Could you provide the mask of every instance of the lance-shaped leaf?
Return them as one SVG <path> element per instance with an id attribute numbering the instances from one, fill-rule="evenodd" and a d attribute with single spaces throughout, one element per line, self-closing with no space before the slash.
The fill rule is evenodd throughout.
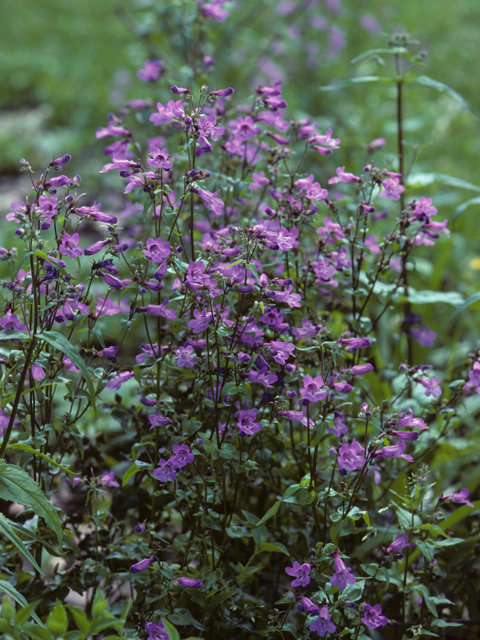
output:
<path id="1" fill-rule="evenodd" d="M 371 56 L 378 55 L 394 55 L 407 57 L 410 61 L 412 57 L 410 52 L 407 48 L 403 47 L 393 47 L 391 48 L 378 48 L 369 50 L 357 56 L 351 60 L 351 63 L 354 64 L 362 60 Z"/>
<path id="2" fill-rule="evenodd" d="M 374 76 L 359 76 L 361 77 L 356 77 L 337 82 L 332 84 L 320 87 L 321 91 L 327 91 L 340 89 L 350 85 L 368 83 L 391 83 L 397 80 L 388 77 Z"/>
<path id="3" fill-rule="evenodd" d="M 480 204 L 480 196 L 477 196 L 466 201 L 457 207 L 454 213 L 454 219 L 455 219 L 461 215 L 466 209 L 472 205 L 479 204 Z"/>
<path id="4" fill-rule="evenodd" d="M 78 352 L 70 343 L 65 336 L 57 332 L 51 331 L 45 331 L 37 337 L 45 340 L 55 348 L 66 355 L 81 371 L 87 385 L 88 391 L 94 410 L 96 409 L 96 399 L 95 388 L 89 371 L 84 361 Z"/>
<path id="5" fill-rule="evenodd" d="M 75 476 L 75 474 L 68 468 L 58 463 L 50 457 L 37 450 L 30 446 L 20 443 L 16 443 L 7 446 L 7 450 L 17 450 L 26 451 L 39 456 L 46 460 L 53 465 L 56 466 L 65 472 L 69 477 L 72 482 Z"/>
<path id="6" fill-rule="evenodd" d="M 480 192 L 480 187 L 469 182 L 455 177 L 444 174 L 433 172 L 427 172 L 423 173 L 411 174 L 408 179 L 408 187 L 422 187 L 436 183 L 440 183 L 459 188 L 461 188 Z"/>
<path id="7" fill-rule="evenodd" d="M 28 549 L 23 542 L 18 536 L 13 528 L 9 524 L 7 520 L 3 514 L 0 514 L 0 534 L 3 534 L 24 556 L 41 575 L 44 575 L 40 567 Z"/>
<path id="8" fill-rule="evenodd" d="M 0 498 L 9 501 L 15 502 L 31 508 L 36 514 L 44 518 L 47 523 L 56 534 L 60 545 L 62 542 L 62 532 L 61 523 L 54 507 L 48 500 L 38 485 L 26 472 L 16 465 L 0 462 Z"/>
<path id="9" fill-rule="evenodd" d="M 23 607 L 27 607 L 28 603 L 25 598 L 22 594 L 18 592 L 16 588 L 8 582 L 4 580 L 0 580 L 0 593 L 4 593 L 10 597 L 16 602 Z M 35 620 L 39 624 L 44 627 L 43 623 L 36 614 L 32 611 L 31 615 Z"/>
<path id="10" fill-rule="evenodd" d="M 460 94 L 446 84 L 435 80 L 427 76 L 420 76 L 408 75 L 404 81 L 408 83 L 412 83 L 421 85 L 436 89 L 438 91 L 446 93 L 462 105 L 466 109 L 476 117 L 478 117 L 470 106 Z"/>

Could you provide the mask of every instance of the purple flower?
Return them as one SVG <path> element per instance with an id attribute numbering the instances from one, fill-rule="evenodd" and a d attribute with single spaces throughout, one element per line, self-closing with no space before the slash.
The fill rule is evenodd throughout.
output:
<path id="1" fill-rule="evenodd" d="M 146 82 L 154 82 L 158 80 L 164 72 L 165 68 L 163 62 L 160 60 L 147 60 L 144 64 L 143 68 L 137 71 L 137 77 Z"/>
<path id="2" fill-rule="evenodd" d="M 247 377 L 250 381 L 262 384 L 268 388 L 273 388 L 273 384 L 279 379 L 275 374 L 268 374 L 269 369 L 267 366 L 263 366 L 258 372 L 252 369 L 248 372 Z"/>
<path id="3" fill-rule="evenodd" d="M 252 175 L 252 181 L 249 185 L 248 189 L 255 191 L 262 189 L 266 185 L 270 184 L 270 179 L 265 176 L 264 171 L 259 172 L 254 172 Z"/>
<path id="4" fill-rule="evenodd" d="M 64 232 L 62 238 L 62 242 L 59 246 L 59 250 L 62 255 L 68 255 L 72 259 L 76 258 L 83 254 L 83 250 L 81 247 L 77 246 L 80 238 L 78 233 L 74 233 L 71 237 L 68 233 Z"/>
<path id="5" fill-rule="evenodd" d="M 221 97 L 227 97 L 233 94 L 234 93 L 234 89 L 230 87 L 222 90 L 213 91 L 212 94 L 213 95 Z M 205 60 L 204 58 L 204 62 L 205 64 Z"/>
<path id="6" fill-rule="evenodd" d="M 153 477 L 157 478 L 161 482 L 165 482 L 177 479 L 176 478 L 176 471 L 173 464 L 173 461 L 169 460 L 167 461 L 162 458 L 159 462 L 159 466 L 152 473 Z"/>
<path id="7" fill-rule="evenodd" d="M 345 344 L 354 349 L 361 348 L 369 347 L 372 343 L 370 339 L 366 338 L 342 338 L 338 340 L 338 344 Z"/>
<path id="8" fill-rule="evenodd" d="M 328 129 L 324 135 L 320 135 L 316 134 L 308 139 L 309 144 L 313 145 L 314 149 L 323 155 L 328 155 L 332 153 L 332 149 L 338 149 L 340 144 L 340 139 L 336 139 L 332 138 L 332 129 Z"/>
<path id="9" fill-rule="evenodd" d="M 5 314 L 0 320 L 1 331 L 14 331 L 25 332 L 29 330 L 26 325 L 20 323 L 18 318 L 16 314 L 12 313 L 12 312 L 9 308 Z"/>
<path id="10" fill-rule="evenodd" d="M 163 622 L 160 620 L 156 626 L 153 622 L 147 622 L 145 625 L 145 629 L 148 634 L 147 640 L 169 640 L 170 637 L 168 633 L 165 629 Z"/>
<path id="11" fill-rule="evenodd" d="M 130 571 L 135 574 L 136 573 L 140 572 L 147 568 L 155 561 L 155 557 L 150 557 L 152 558 L 147 558 L 134 564 L 130 567 Z"/>
<path id="12" fill-rule="evenodd" d="M 304 596 L 300 596 L 300 605 L 297 605 L 297 611 L 306 611 L 310 615 L 319 615 L 320 611 L 319 607 L 308 598 Z"/>
<path id="13" fill-rule="evenodd" d="M 136 312 L 145 312 L 151 315 L 159 317 L 164 317 L 168 319 L 176 319 L 177 315 L 176 311 L 171 309 L 166 308 L 169 302 L 168 297 L 159 305 L 154 305 L 152 304 L 145 307 L 138 307 Z"/>
<path id="14" fill-rule="evenodd" d="M 114 480 L 115 476 L 115 474 L 112 470 L 111 472 L 104 471 L 101 480 L 100 478 L 100 483 L 102 486 L 113 487 L 118 487 L 120 486 L 118 482 Z"/>
<path id="15" fill-rule="evenodd" d="M 121 279 L 117 278 L 109 273 L 102 271 L 98 272 L 104 279 L 107 284 L 112 287 L 118 290 L 123 290 L 127 286 L 134 281 L 130 279 L 119 280 Z"/>
<path id="16" fill-rule="evenodd" d="M 234 142 L 242 143 L 254 137 L 260 133 L 260 128 L 256 126 L 252 117 L 247 115 L 245 118 L 239 116 L 236 120 L 229 123 L 231 131 L 232 131 L 235 137 Z"/>
<path id="17" fill-rule="evenodd" d="M 212 114 L 208 116 L 201 115 L 198 120 L 198 129 L 200 136 L 205 137 L 205 138 L 210 137 L 213 141 L 217 140 L 219 135 L 223 135 L 225 132 L 225 127 L 216 125 L 216 117 Z"/>
<path id="18" fill-rule="evenodd" d="M 436 215 L 438 211 L 432 204 L 432 198 L 426 198 L 422 196 L 416 203 L 415 201 L 412 211 L 412 215 L 415 220 L 421 221 L 425 223 L 429 223 L 431 215 Z"/>
<path id="19" fill-rule="evenodd" d="M 94 255 L 100 252 L 103 248 L 105 246 L 111 242 L 111 241 L 110 237 L 106 239 L 95 243 L 86 248 L 84 252 L 85 256 L 89 256 Z"/>
<path id="20" fill-rule="evenodd" d="M 170 242 L 164 242 L 162 238 L 160 237 L 155 240 L 151 238 L 148 239 L 146 243 L 146 248 L 143 252 L 146 258 L 157 264 L 161 263 L 170 256 Z"/>
<path id="21" fill-rule="evenodd" d="M 345 418 L 344 414 L 338 411 L 334 411 L 334 416 L 332 421 L 334 426 L 332 427 L 327 427 L 328 432 L 338 437 L 348 434 L 348 427 L 344 422 Z"/>
<path id="22" fill-rule="evenodd" d="M 363 616 L 361 619 L 362 622 L 371 629 L 374 629 L 386 626 L 388 622 L 388 618 L 380 614 L 382 610 L 380 604 L 378 604 L 373 607 L 369 604 L 365 604 L 363 610 Z"/>
<path id="23" fill-rule="evenodd" d="M 401 440 L 406 441 L 414 441 L 418 439 L 419 435 L 417 432 L 410 432 L 404 431 L 392 430 L 391 434 L 396 437 L 397 437 Z"/>
<path id="24" fill-rule="evenodd" d="M 460 504 L 465 504 L 471 507 L 475 507 L 468 499 L 470 493 L 467 488 L 463 488 L 457 493 L 453 493 L 446 496 L 440 495 L 439 500 L 443 501 L 446 500 L 450 500 L 455 503 Z"/>
<path id="25" fill-rule="evenodd" d="M 442 392 L 441 388 L 438 383 L 439 383 L 439 378 L 425 379 L 419 379 L 418 382 L 420 382 L 425 389 L 425 394 L 427 397 L 431 395 L 435 399 L 441 396 Z"/>
<path id="26" fill-rule="evenodd" d="M 361 375 L 366 374 L 370 372 L 374 369 L 373 365 L 366 363 L 367 364 L 353 366 L 351 370 L 354 375 Z"/>
<path id="27" fill-rule="evenodd" d="M 345 173 L 345 166 L 336 168 L 337 176 L 329 179 L 328 184 L 335 184 L 341 182 L 345 182 L 345 183 L 354 181 L 355 182 L 361 182 L 361 178 L 358 177 L 351 173 Z"/>
<path id="28" fill-rule="evenodd" d="M 83 215 L 87 215 L 93 219 L 99 222 L 103 222 L 109 224 L 116 224 L 118 220 L 116 216 L 112 214 L 107 214 L 100 211 L 101 207 L 101 203 L 97 204 L 94 202 L 93 206 L 87 207 L 89 206 L 80 207 L 77 212 Z"/>
<path id="29" fill-rule="evenodd" d="M 110 346 L 97 353 L 98 356 L 102 356 L 106 358 L 111 361 L 113 361 L 116 357 L 117 352 L 119 348 L 118 346 Z"/>
<path id="30" fill-rule="evenodd" d="M 266 290 L 265 293 L 268 297 L 280 302 L 284 302 L 290 306 L 290 308 L 297 308 L 301 307 L 301 294 L 292 293 L 293 288 L 290 284 L 284 292 L 278 291 Z"/>
<path id="31" fill-rule="evenodd" d="M 333 586 L 337 585 L 340 591 L 346 588 L 348 584 L 353 585 L 356 581 L 356 577 L 351 573 L 352 569 L 346 567 L 343 561 L 337 553 L 334 554 L 334 564 L 335 572 L 330 581 Z"/>
<path id="32" fill-rule="evenodd" d="M 140 534 L 144 533 L 145 529 L 146 529 L 146 525 L 137 524 L 134 528 L 135 532 Z"/>
<path id="33" fill-rule="evenodd" d="M 304 403 L 317 402 L 326 398 L 329 392 L 324 387 L 324 382 L 322 376 L 317 376 L 313 379 L 311 375 L 307 374 L 304 379 L 303 386 L 300 390 L 300 395 L 302 396 Z"/>
<path id="34" fill-rule="evenodd" d="M 150 166 L 161 169 L 168 170 L 172 169 L 173 163 L 169 159 L 169 153 L 166 148 L 161 150 L 156 146 L 151 152 L 147 158 L 147 162 Z"/>
<path id="35" fill-rule="evenodd" d="M 199 364 L 195 357 L 193 346 L 189 345 L 185 347 L 178 347 L 176 352 L 177 360 L 177 365 L 180 367 L 192 368 L 195 364 Z"/>
<path id="36" fill-rule="evenodd" d="M 188 88 L 184 88 L 174 85 L 169 89 L 176 95 L 181 95 L 185 94 L 190 93 L 190 89 Z"/>
<path id="37" fill-rule="evenodd" d="M 170 418 L 166 417 L 158 410 L 155 414 L 149 416 L 149 420 L 151 424 L 150 430 L 156 427 L 165 427 L 171 424 L 172 422 Z"/>
<path id="38" fill-rule="evenodd" d="M 103 128 L 97 129 L 96 134 L 96 138 L 100 139 L 108 136 L 131 135 L 130 131 L 127 130 L 121 126 L 122 122 L 114 113 L 110 113 L 108 117 L 108 124 L 107 128 Z"/>
<path id="39" fill-rule="evenodd" d="M 284 342 L 280 340 L 276 340 L 269 343 L 265 343 L 265 346 L 270 346 L 270 354 L 277 363 L 284 365 L 289 358 L 289 357 L 294 355 L 295 346 L 288 342 Z"/>
<path id="40" fill-rule="evenodd" d="M 116 372 L 113 377 L 107 383 L 106 387 L 112 390 L 116 390 L 120 389 L 123 384 L 135 375 L 132 371 L 125 371 L 123 372 Z"/>
<path id="41" fill-rule="evenodd" d="M 207 312 L 204 310 L 200 311 L 196 309 L 194 311 L 194 318 L 188 322 L 188 327 L 192 329 L 193 333 L 195 334 L 203 332 L 212 321 L 213 320 L 213 316 L 211 312 Z"/>
<path id="42" fill-rule="evenodd" d="M 195 456 L 191 452 L 187 444 L 177 445 L 179 444 L 174 444 L 172 448 L 174 455 L 170 459 L 170 460 L 176 469 L 182 468 L 188 464 L 193 463 Z"/>
<path id="43" fill-rule="evenodd" d="M 364 457 L 364 450 L 360 443 L 354 440 L 349 446 L 347 443 L 342 444 L 339 450 L 338 461 L 338 467 L 340 472 L 348 470 L 354 471 L 355 470 L 362 467 L 366 461 Z"/>
<path id="44" fill-rule="evenodd" d="M 430 331 L 428 325 L 423 325 L 420 329 L 413 328 L 408 331 L 417 341 L 421 346 L 428 347 L 433 347 L 437 336 L 436 332 Z"/>
<path id="45" fill-rule="evenodd" d="M 216 197 L 219 192 L 218 189 L 214 194 L 204 189 L 192 187 L 190 187 L 190 191 L 197 194 L 203 202 L 205 207 L 213 213 L 214 215 L 219 216 L 222 214 L 222 210 L 224 206 L 224 202 L 220 198 Z"/>
<path id="46" fill-rule="evenodd" d="M 383 447 L 380 451 L 375 452 L 375 458 L 378 459 L 391 458 L 395 458 L 400 457 L 410 462 L 414 462 L 413 457 L 408 454 L 404 453 L 406 446 L 405 442 L 401 441 L 397 443 L 398 444 Z"/>
<path id="47" fill-rule="evenodd" d="M 59 176 L 55 177 L 49 179 L 45 184 L 47 187 L 47 185 L 51 187 L 57 187 L 64 186 L 64 185 L 72 183 L 72 179 L 64 175 Z"/>
<path id="48" fill-rule="evenodd" d="M 336 631 L 336 626 L 331 620 L 328 610 L 328 606 L 325 604 L 321 609 L 319 614 L 317 618 L 308 626 L 311 631 L 316 631 L 320 637 L 324 637 L 328 633 L 332 633 Z"/>
<path id="49" fill-rule="evenodd" d="M 140 165 L 136 162 L 123 158 L 119 158 L 116 156 L 112 156 L 113 163 L 107 163 L 100 171 L 100 173 L 105 173 L 114 170 L 124 171 L 127 170 L 140 168 Z M 88 207 L 83 207 L 80 209 L 88 209 Z"/>
<path id="50" fill-rule="evenodd" d="M 405 188 L 400 184 L 399 177 L 387 178 L 389 179 L 382 180 L 382 185 L 384 190 L 381 191 L 380 195 L 392 200 L 400 200 L 400 195 L 404 192 Z"/>
<path id="51" fill-rule="evenodd" d="M 301 411 L 296 411 L 292 410 L 288 411 L 279 411 L 278 415 L 285 417 L 294 422 L 303 424 L 304 426 L 308 426 L 311 430 L 315 424 L 314 420 L 310 419 L 307 425 L 306 407 Z M 287 394 L 291 392 L 287 392 Z"/>
<path id="52" fill-rule="evenodd" d="M 194 579 L 186 577 L 181 577 L 176 580 L 180 586 L 181 586 L 185 588 L 196 588 L 194 589 L 200 588 L 204 585 L 203 584 L 199 579 Z"/>
<path id="53" fill-rule="evenodd" d="M 70 162 L 71 158 L 70 154 L 63 155 L 63 156 L 53 160 L 50 164 L 50 165 L 55 166 L 61 166 L 65 165 Z"/>
<path id="54" fill-rule="evenodd" d="M 385 549 L 385 553 L 391 553 L 393 552 L 397 553 L 407 547 L 414 547 L 417 545 L 408 542 L 409 539 L 406 533 L 402 535 L 398 533 L 396 538 L 389 547 Z"/>
<path id="55" fill-rule="evenodd" d="M 408 427 L 415 427 L 419 429 L 424 430 L 429 428 L 422 419 L 414 417 L 413 413 L 411 408 L 408 408 L 409 413 L 401 412 L 401 419 L 393 420 L 392 419 L 391 424 L 395 426 Z"/>
<path id="56" fill-rule="evenodd" d="M 246 410 L 242 410 L 238 412 L 237 421 L 237 425 L 242 435 L 252 435 L 257 432 L 262 428 L 261 424 L 255 421 L 258 411 L 256 410 L 244 411 Z"/>
<path id="57" fill-rule="evenodd" d="M 301 565 L 296 561 L 293 562 L 293 567 L 288 567 L 284 570 L 287 574 L 295 578 L 291 583 L 292 587 L 302 586 L 304 587 L 308 585 L 311 580 L 309 576 L 311 568 L 311 566 L 308 562 Z"/>
<path id="58" fill-rule="evenodd" d="M 9 421 L 9 416 L 6 408 L 3 412 L 0 408 L 0 434 L 2 433 L 4 429 L 8 427 Z"/>
<path id="59" fill-rule="evenodd" d="M 162 105 L 160 102 L 156 104 L 157 112 L 150 115 L 149 119 L 153 124 L 157 126 L 170 123 L 173 118 L 180 119 L 185 117 L 182 101 L 180 100 L 176 101 L 170 100 L 166 105 Z"/>

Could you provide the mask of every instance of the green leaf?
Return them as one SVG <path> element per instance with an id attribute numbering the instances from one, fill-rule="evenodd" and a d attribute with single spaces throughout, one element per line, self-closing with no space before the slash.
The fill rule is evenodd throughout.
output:
<path id="1" fill-rule="evenodd" d="M 340 537 L 343 537 L 351 534 L 355 529 L 355 522 L 351 519 L 347 517 L 345 520 L 341 520 L 332 525 L 330 529 L 330 535 L 333 542 L 337 544 Z"/>
<path id="2" fill-rule="evenodd" d="M 273 543 L 265 542 L 260 544 L 258 552 L 278 552 L 283 553 L 288 556 L 290 556 L 290 554 L 285 546 L 279 542 Z"/>
<path id="3" fill-rule="evenodd" d="M 462 312 L 471 305 L 480 300 L 480 292 L 477 292 L 471 296 L 456 310 L 452 316 L 451 315 L 450 321 L 454 319 L 456 316 Z"/>
<path id="4" fill-rule="evenodd" d="M 433 620 L 432 619 L 431 626 L 438 627 L 461 627 L 464 625 L 461 623 L 451 622 L 438 618 L 437 618 Z"/>
<path id="5" fill-rule="evenodd" d="M 354 64 L 364 59 L 374 55 L 383 54 L 396 55 L 405 56 L 410 58 L 411 55 L 408 49 L 404 47 L 393 47 L 391 48 L 382 48 L 372 49 L 365 52 L 357 56 L 351 60 L 351 64 Z"/>
<path id="6" fill-rule="evenodd" d="M 41 452 L 28 445 L 20 443 L 15 443 L 7 446 L 7 450 L 19 450 L 28 451 L 35 455 L 42 457 L 55 466 L 66 472 L 72 482 L 75 476 L 75 475 L 71 470 L 63 466 L 48 456 Z"/>
<path id="7" fill-rule="evenodd" d="M 25 557 L 35 568 L 42 575 L 44 575 L 40 567 L 37 563 L 35 559 L 30 552 L 23 542 L 17 535 L 13 529 L 9 524 L 7 520 L 3 514 L 0 514 L 0 532 L 14 544 Z"/>
<path id="8" fill-rule="evenodd" d="M 75 348 L 70 343 L 65 336 L 57 332 L 51 331 L 45 331 L 37 337 L 44 339 L 55 348 L 66 355 L 81 371 L 86 382 L 93 409 L 96 413 L 96 395 L 94 385 L 88 369 L 83 359 Z"/>
<path id="9" fill-rule="evenodd" d="M 0 579 L 0 592 L 6 594 L 12 598 L 16 602 L 23 607 L 27 607 L 28 603 L 22 594 L 21 594 L 8 582 Z M 32 611 L 31 615 L 37 623 L 44 627 L 43 623 L 36 614 Z M 8 600 L 4 599 L 4 603 Z"/>
<path id="10" fill-rule="evenodd" d="M 348 584 L 346 588 L 342 592 L 342 600 L 354 602 L 358 600 L 362 597 L 366 581 L 357 579 L 354 584 Z"/>
<path id="11" fill-rule="evenodd" d="M 122 487 L 123 487 L 127 484 L 128 480 L 136 474 L 140 469 L 134 462 L 127 470 L 124 475 L 123 478 L 122 483 Z"/>
<path id="12" fill-rule="evenodd" d="M 51 640 L 52 637 L 50 633 L 44 628 L 32 623 L 24 623 L 22 626 L 22 630 L 26 633 L 28 637 L 34 640 Z"/>
<path id="13" fill-rule="evenodd" d="M 224 443 L 219 450 L 220 457 L 224 458 L 225 459 L 237 459 L 239 458 L 239 454 L 235 446 L 229 443 Z"/>
<path id="14" fill-rule="evenodd" d="M 354 84 L 359 84 L 376 82 L 385 83 L 390 83 L 394 81 L 390 78 L 377 76 L 362 76 L 344 80 L 339 82 L 324 86 L 320 87 L 320 90 L 324 91 L 328 91 L 340 89 Z"/>
<path id="15" fill-rule="evenodd" d="M 47 629 L 57 638 L 62 637 L 68 628 L 68 621 L 66 611 L 64 606 L 57 598 L 55 606 L 48 616 L 46 623 Z"/>
<path id="16" fill-rule="evenodd" d="M 433 541 L 425 540 L 427 541 L 418 540 L 417 545 L 423 556 L 430 562 L 434 559 L 434 550 L 436 545 Z"/>
<path id="17" fill-rule="evenodd" d="M 458 218 L 469 206 L 477 204 L 480 204 L 480 196 L 478 196 L 471 199 L 470 199 L 458 206 L 454 213 L 454 219 Z"/>
<path id="18" fill-rule="evenodd" d="M 281 503 L 281 501 L 277 501 L 258 522 L 255 526 L 257 527 L 262 525 L 277 513 L 280 507 Z"/>
<path id="19" fill-rule="evenodd" d="M 15 627 L 22 628 L 32 615 L 35 609 L 38 606 L 39 602 L 38 600 L 31 603 L 25 607 L 19 609 L 15 616 Z"/>
<path id="20" fill-rule="evenodd" d="M 427 76 L 416 76 L 410 75 L 404 80 L 407 82 L 421 85 L 433 88 L 441 92 L 445 92 L 458 102 L 474 116 L 478 117 L 470 106 L 462 96 L 449 86 L 441 82 L 435 80 Z"/>
<path id="21" fill-rule="evenodd" d="M 409 289 L 409 293 L 408 298 L 411 304 L 427 304 L 442 303 L 449 304 L 453 306 L 458 306 L 463 304 L 464 300 L 461 294 L 458 292 L 453 291 L 449 292 L 432 291 L 428 290 L 420 291 L 416 291 Z"/>
<path id="22" fill-rule="evenodd" d="M 164 618 L 162 618 L 162 621 L 168 634 L 169 638 L 169 640 L 180 640 L 180 636 L 177 630 L 171 622 Z"/>
<path id="23" fill-rule="evenodd" d="M 429 173 L 424 173 L 410 174 L 408 181 L 408 187 L 424 187 L 438 182 L 446 185 L 480 192 L 480 187 L 466 181 L 447 175 L 434 172 Z"/>
<path id="24" fill-rule="evenodd" d="M 83 610 L 78 607 L 72 605 L 68 605 L 68 608 L 74 619 L 76 625 L 79 630 L 86 634 L 89 634 L 91 625 L 86 614 Z"/>
<path id="25" fill-rule="evenodd" d="M 92 607 L 92 616 L 94 619 L 99 617 L 102 612 L 107 608 L 108 602 L 105 598 L 100 588 L 97 588 L 93 602 Z"/>
<path id="26" fill-rule="evenodd" d="M 55 533 L 60 544 L 62 543 L 62 530 L 60 520 L 55 509 L 47 499 L 37 483 L 23 470 L 15 465 L 6 463 L 2 461 L 0 464 L 0 497 L 6 500 L 18 503 L 29 507 L 37 514 L 43 517 Z"/>

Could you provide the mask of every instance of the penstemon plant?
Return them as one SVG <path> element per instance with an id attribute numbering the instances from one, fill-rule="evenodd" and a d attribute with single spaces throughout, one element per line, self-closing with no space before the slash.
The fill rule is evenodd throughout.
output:
<path id="1" fill-rule="evenodd" d="M 461 571 L 473 563 L 478 532 L 454 531 L 474 507 L 464 486 L 443 496 L 438 458 L 446 440 L 459 423 L 458 411 L 467 396 L 480 392 L 480 353 L 473 352 L 448 378 L 428 364 L 414 364 L 414 346 L 431 347 L 437 337 L 411 306 L 443 298 L 408 287 L 405 274 L 421 245 L 432 246 L 448 229 L 429 197 L 409 198 L 402 171 L 376 163 L 375 152 L 385 141 L 373 140 L 364 167 L 338 167 L 333 177 L 323 163 L 340 148 L 340 139 L 311 119 L 286 120 L 287 108 L 280 84 L 260 86 L 246 102 L 237 103 L 233 88 L 216 89 L 172 86 L 173 99 L 166 102 L 131 101 L 97 133 L 97 138 L 113 138 L 105 152 L 112 157 L 100 173 L 119 172 L 127 198 L 121 214 L 104 213 L 100 204 L 83 205 L 79 177 L 67 176 L 68 154 L 53 160 L 39 177 L 26 159 L 20 164 L 31 180 L 31 192 L 5 216 L 19 241 L 0 253 L 10 275 L 2 281 L 1 355 L 2 383 L 0 498 L 26 506 L 19 518 L 1 516 L 3 604 L 0 628 L 7 638 L 147 638 L 151 639 L 288 637 L 397 638 L 447 635 L 462 625 Z M 155 83 L 165 73 L 162 62 L 150 59 L 139 73 L 140 79 Z M 222 1 L 200 4 L 203 17 L 226 19 Z M 54 569 L 47 558 L 62 558 Z M 71 594 L 86 594 L 80 605 Z"/>

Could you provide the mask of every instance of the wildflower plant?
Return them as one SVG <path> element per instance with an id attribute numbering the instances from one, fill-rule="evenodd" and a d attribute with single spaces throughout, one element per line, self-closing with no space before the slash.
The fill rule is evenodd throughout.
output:
<path id="1" fill-rule="evenodd" d="M 352 637 L 404 637 L 409 628 L 430 634 L 460 625 L 461 601 L 456 591 L 458 548 L 464 568 L 474 560 L 474 534 L 457 537 L 454 527 L 476 507 L 462 481 L 446 489 L 432 464 L 458 422 L 457 406 L 480 388 L 479 353 L 458 364 L 459 378 L 419 361 L 412 339 L 428 349 L 435 334 L 410 307 L 423 301 L 405 277 L 420 245 L 434 246 L 449 230 L 427 195 L 412 197 L 400 169 L 372 160 L 362 166 L 332 166 L 342 140 L 313 120 L 291 118 L 280 82 L 261 85 L 244 101 L 230 88 L 196 84 L 193 77 L 185 87 L 172 84 L 170 99 L 151 104 L 146 100 L 131 101 L 96 134 L 108 142 L 102 174 L 114 172 L 126 204 L 118 215 L 82 200 L 80 176 L 68 175 L 69 154 L 52 161 L 40 174 L 25 160 L 20 161 L 32 189 L 5 216 L 16 243 L 0 252 L 10 274 L 2 280 L 0 498 L 26 506 L 21 518 L 2 516 L 2 590 L 17 603 L 4 599 L 0 628 L 8 637 L 133 638 Z M 197 20 L 227 20 L 228 2 L 199 2 Z M 163 81 L 165 67 L 161 60 L 148 60 L 137 76 L 150 84 Z M 70 592 L 88 595 L 84 609 L 67 600 Z M 62 569 L 48 559 L 61 557 Z"/>

